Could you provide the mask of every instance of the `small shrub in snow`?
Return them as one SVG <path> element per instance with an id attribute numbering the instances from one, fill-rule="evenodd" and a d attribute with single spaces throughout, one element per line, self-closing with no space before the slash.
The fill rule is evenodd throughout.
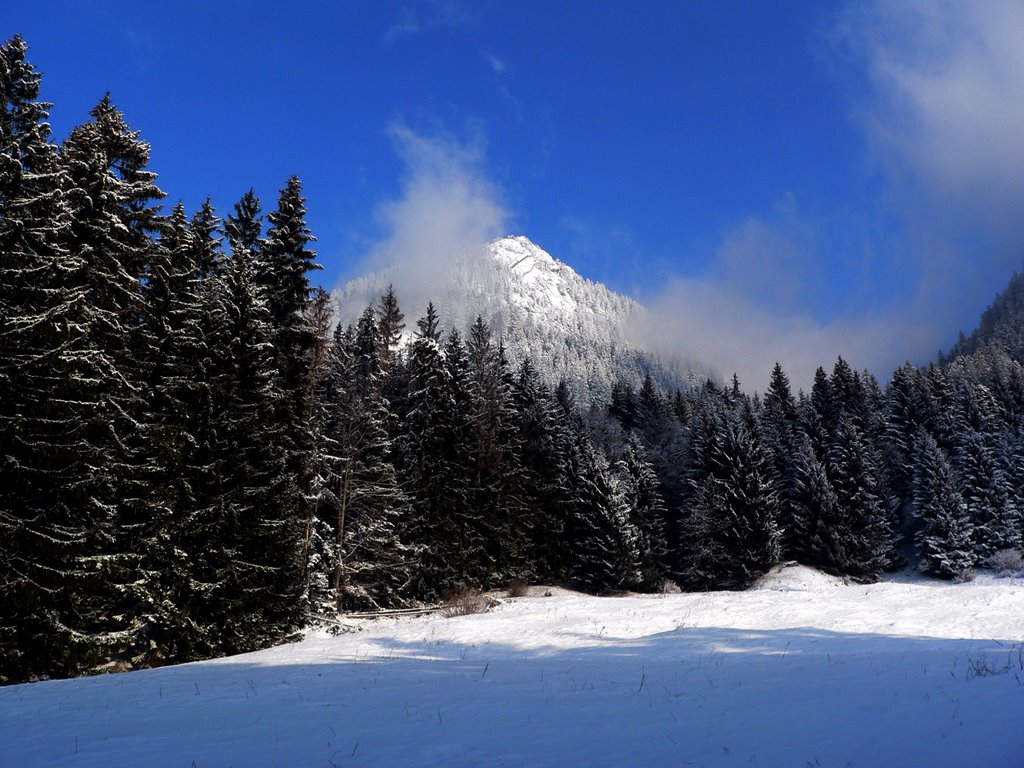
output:
<path id="1" fill-rule="evenodd" d="M 492 601 L 477 589 L 465 587 L 444 600 L 441 615 L 447 618 L 484 613 L 488 611 L 492 605 Z"/>
<path id="2" fill-rule="evenodd" d="M 970 659 L 967 666 L 966 679 L 970 680 L 976 678 L 1006 674 L 1012 671 L 1024 671 L 1024 646 L 1015 642 L 1007 652 L 1005 660 L 999 658 L 992 661 L 985 653 L 977 658 Z M 1020 678 L 1018 674 L 1018 682 L 1020 685 Z"/>
<path id="3" fill-rule="evenodd" d="M 683 589 L 675 582 L 669 579 L 662 579 L 658 585 L 657 592 L 664 595 L 671 594 L 681 594 Z"/>
<path id="4" fill-rule="evenodd" d="M 518 579 L 512 581 L 508 586 L 508 597 L 513 598 L 524 597 L 528 595 L 528 585 L 526 581 Z"/>
<path id="5" fill-rule="evenodd" d="M 952 576 L 952 581 L 959 584 L 963 583 L 967 583 L 973 580 L 975 576 L 974 568 L 964 568 Z"/>
<path id="6" fill-rule="evenodd" d="M 1024 558 L 1018 550 L 1010 549 L 1004 549 L 996 552 L 987 559 L 987 566 L 1000 575 L 1005 576 L 1012 576 L 1024 570 Z"/>

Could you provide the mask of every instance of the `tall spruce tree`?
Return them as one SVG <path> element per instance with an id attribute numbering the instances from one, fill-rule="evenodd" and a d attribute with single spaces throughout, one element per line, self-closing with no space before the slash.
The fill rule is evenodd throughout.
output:
<path id="1" fill-rule="evenodd" d="M 630 518 L 627 499 L 619 490 L 617 479 L 611 471 L 606 458 L 581 431 L 569 451 L 570 516 L 567 533 L 571 548 L 573 578 L 584 588 L 598 593 L 635 587 L 641 580 L 641 554 L 639 548 L 639 533 Z"/>
<path id="2" fill-rule="evenodd" d="M 210 380 L 215 393 L 212 470 L 217 480 L 216 501 L 200 530 L 209 537 L 202 570 L 208 597 L 201 620 L 219 628 L 218 640 L 221 650 L 235 652 L 261 647 L 289 636 L 303 621 L 301 555 L 302 521 L 295 511 L 296 480 L 288 465 L 289 446 L 279 425 L 266 415 L 279 413 L 279 401 L 283 396 L 273 348 L 274 327 L 254 262 L 260 238 L 259 202 L 250 192 L 237 206 L 224 227 L 231 244 L 231 257 L 215 278 L 210 293 L 212 302 L 211 358 L 217 361 Z"/>
<path id="3" fill-rule="evenodd" d="M 464 464 L 461 460 L 465 436 L 453 419 L 457 410 L 450 380 L 451 371 L 441 347 L 438 319 L 433 304 L 428 304 L 426 315 L 417 322 L 418 330 L 409 349 L 408 370 L 409 381 L 401 461 L 403 481 L 411 496 L 411 539 L 424 548 L 416 576 L 414 590 L 423 597 L 435 597 L 459 587 L 475 576 L 466 570 L 469 553 L 479 549 L 465 517 L 468 506 Z"/>
<path id="4" fill-rule="evenodd" d="M 531 572 L 535 577 L 545 580 L 565 579 L 569 576 L 567 544 L 564 536 L 568 517 L 570 493 L 568 478 L 567 457 L 570 440 L 567 417 L 543 382 L 529 358 L 524 358 L 514 382 L 512 395 L 518 428 L 519 465 L 523 473 L 524 503 L 532 518 L 528 527 L 530 536 Z"/>
<path id="5" fill-rule="evenodd" d="M 334 418 L 332 422 L 330 461 L 334 466 L 333 480 L 336 484 L 336 560 L 332 579 L 336 605 L 340 609 L 366 609 L 395 606 L 408 596 L 409 584 L 415 551 L 403 541 L 408 529 L 409 501 L 399 486 L 395 470 L 389 459 L 391 448 L 387 424 L 392 418 L 382 391 L 382 345 L 372 306 L 362 314 L 354 333 L 347 336 L 349 348 L 334 355 L 336 362 L 341 365 Z"/>
<path id="6" fill-rule="evenodd" d="M 762 445 L 769 456 L 773 482 L 779 497 L 779 525 L 781 533 L 782 557 L 800 559 L 801 545 L 805 538 L 802 519 L 803 507 L 798 491 L 797 468 L 798 449 L 797 412 L 796 400 L 792 394 L 788 378 L 778 362 L 772 370 L 770 383 L 757 419 L 757 432 Z"/>
<path id="7" fill-rule="evenodd" d="M 86 369 L 85 287 L 78 278 L 84 268 L 79 254 L 72 254 L 66 235 L 71 214 L 62 191 L 70 185 L 49 134 L 48 104 L 39 100 L 41 76 L 26 58 L 28 47 L 19 35 L 0 46 L 0 286 L 0 467 L 0 647 L 0 684 L 78 672 L 81 667 L 69 652 L 75 627 L 74 599 L 86 580 L 77 557 L 84 551 L 89 520 L 76 503 L 68 503 L 66 487 L 77 475 L 77 458 L 87 450 L 77 401 L 70 395 L 69 378 Z"/>
<path id="8" fill-rule="evenodd" d="M 630 522 L 637 531 L 638 577 L 634 585 L 640 590 L 649 592 L 657 590 L 668 573 L 668 550 L 665 532 L 667 511 L 659 489 L 659 482 L 652 465 L 647 461 L 644 448 L 639 438 L 635 434 L 628 437 L 624 454 L 615 467 L 618 477 L 618 487 L 625 504 Z"/>
<path id="9" fill-rule="evenodd" d="M 156 185 L 156 174 L 148 169 L 150 149 L 107 96 L 90 113 L 92 120 L 72 130 L 60 153 L 68 177 L 66 196 L 72 217 L 67 243 L 79 271 L 69 281 L 83 290 L 82 333 L 73 343 L 80 344 L 77 373 L 68 377 L 60 397 L 76 413 L 75 454 L 64 490 L 69 493 L 65 503 L 86 521 L 87 540 L 80 556 L 80 571 L 89 574 L 88 585 L 75 595 L 73 653 L 80 652 L 83 667 L 92 658 L 124 657 L 134 643 L 140 594 L 132 587 L 139 561 L 147 555 L 136 548 L 143 537 L 136 537 L 147 511 L 133 501 L 145 493 L 144 460 L 146 437 L 145 360 L 143 330 L 143 278 L 155 248 L 153 236 L 163 226 L 157 202 L 165 195 Z"/>
<path id="10" fill-rule="evenodd" d="M 299 179 L 293 176 L 281 191 L 276 209 L 266 215 L 269 225 L 258 263 L 259 279 L 263 285 L 273 330 L 272 338 L 283 396 L 279 402 L 276 417 L 290 441 L 288 463 L 304 496 L 309 497 L 311 485 L 310 455 L 312 451 L 308 399 L 315 341 L 313 333 L 306 320 L 306 313 L 313 290 L 308 277 L 309 272 L 321 269 L 309 244 L 315 240 L 306 223 L 306 202 Z M 295 500 L 300 506 L 294 511 L 297 516 L 304 516 L 305 501 Z"/>
<path id="11" fill-rule="evenodd" d="M 141 389 L 145 402 L 144 416 L 137 422 L 145 431 L 135 462 L 140 475 L 139 493 L 123 501 L 132 512 L 131 539 L 136 560 L 131 589 L 134 597 L 132 655 L 146 664 L 161 660 L 182 660 L 201 655 L 201 630 L 192 621 L 189 610 L 199 589 L 193 578 L 191 562 L 193 554 L 188 530 L 201 504 L 205 458 L 200 449 L 209 398 L 206 339 L 201 326 L 198 251 L 182 204 L 175 206 L 158 243 L 152 249 L 143 286 L 143 318 L 141 328 Z"/>
<path id="12" fill-rule="evenodd" d="M 470 503 L 480 523 L 490 569 L 487 580 L 491 583 L 530 576 L 530 558 L 528 545 L 532 520 L 524 503 L 524 475 L 519 459 L 518 433 L 512 399 L 512 382 L 503 348 L 493 343 L 489 328 L 479 315 L 471 328 L 467 345 L 467 357 L 469 365 L 468 396 L 468 426 L 470 473 Z"/>
<path id="13" fill-rule="evenodd" d="M 841 414 L 825 463 L 829 480 L 836 496 L 836 505 L 832 510 L 834 518 L 819 514 L 816 528 L 812 533 L 811 545 L 816 559 L 825 570 L 865 581 L 876 581 L 882 572 L 893 564 L 895 557 L 894 515 L 883 485 L 877 454 L 848 415 Z"/>
<path id="14" fill-rule="evenodd" d="M 955 451 L 956 483 L 969 519 L 972 550 L 978 561 L 983 562 L 1000 550 L 1009 549 L 1019 550 L 1022 542 L 1021 518 L 1013 488 L 998 450 L 985 435 L 968 428 L 959 433 Z"/>
<path id="15" fill-rule="evenodd" d="M 839 518 L 839 502 L 823 463 L 816 455 L 810 440 L 805 434 L 799 434 L 792 459 L 791 472 L 787 479 L 787 485 L 783 491 L 785 502 L 783 517 L 785 527 L 783 531 L 784 555 L 795 559 L 802 564 L 819 567 L 827 564 L 824 554 L 817 545 L 820 539 L 819 529 L 822 520 L 831 521 Z"/>
<path id="16" fill-rule="evenodd" d="M 403 332 L 405 328 L 404 315 L 401 311 L 393 285 L 389 284 L 385 292 L 381 297 L 377 309 L 377 314 L 383 353 L 383 363 L 386 370 L 390 368 L 393 360 L 396 356 Z"/>
<path id="17" fill-rule="evenodd" d="M 773 483 L 769 457 L 741 415 L 733 411 L 708 418 L 702 448 L 703 471 L 693 478 L 690 512 L 685 525 L 686 543 L 689 553 L 686 564 L 685 579 L 691 587 L 699 589 L 719 588 L 732 589 L 746 588 L 778 562 L 780 555 L 780 532 L 778 526 L 778 495 Z"/>
<path id="18" fill-rule="evenodd" d="M 945 455 L 931 436 L 920 429 L 915 442 L 914 459 L 914 499 L 915 511 L 920 524 L 916 537 L 923 568 L 932 574 L 945 578 L 966 579 L 976 559 L 971 542 L 973 526 L 968 510 L 956 486 L 953 471 Z"/>

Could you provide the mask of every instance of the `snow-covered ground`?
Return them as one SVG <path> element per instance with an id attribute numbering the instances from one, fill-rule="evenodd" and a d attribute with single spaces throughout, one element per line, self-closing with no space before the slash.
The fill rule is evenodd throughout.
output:
<path id="1" fill-rule="evenodd" d="M 448 618 L 434 616 L 360 622 L 363 630 L 336 637 L 315 633 L 299 643 L 243 656 L 149 671 L 0 688 L 0 766 L 174 766 L 189 768 L 272 766 L 701 766 L 1013 766 L 1024 766 L 1024 658 L 1024 580 L 985 578 L 959 586 L 909 578 L 872 585 L 849 585 L 801 567 L 782 568 L 749 592 L 595 598 L 560 591 L 505 601 L 487 614 Z"/>

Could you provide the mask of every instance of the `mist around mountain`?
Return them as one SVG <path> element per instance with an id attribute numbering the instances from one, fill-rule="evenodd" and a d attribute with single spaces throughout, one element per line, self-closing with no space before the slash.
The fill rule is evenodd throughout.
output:
<path id="1" fill-rule="evenodd" d="M 411 339 L 415 319 L 422 315 L 428 302 L 433 302 L 443 327 L 465 332 L 479 316 L 502 343 L 513 369 L 530 358 L 546 384 L 554 389 L 563 379 L 578 402 L 585 404 L 606 399 L 615 384 L 641 380 L 647 375 L 666 392 L 688 387 L 707 375 L 697 362 L 659 356 L 649 351 L 639 340 L 636 329 L 647 310 L 631 297 L 615 293 L 600 283 L 585 278 L 524 236 L 510 236 L 493 241 L 480 249 L 470 249 L 432 279 L 411 286 L 395 281 L 395 269 L 385 269 L 349 282 L 333 292 L 341 325 L 353 324 L 366 307 L 377 302 L 392 283 L 406 317 L 405 340 Z"/>

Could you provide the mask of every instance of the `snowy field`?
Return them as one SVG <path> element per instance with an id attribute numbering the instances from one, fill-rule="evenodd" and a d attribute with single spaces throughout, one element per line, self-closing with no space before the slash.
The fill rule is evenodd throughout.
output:
<path id="1" fill-rule="evenodd" d="M 359 631 L 335 637 L 313 633 L 300 643 L 236 657 L 163 669 L 0 688 L 0 766 L 172 766 L 183 768 L 274 766 L 814 766 L 987 766 L 1024 767 L 1024 663 L 1018 641 L 1024 640 L 1024 581 L 984 577 L 963 586 L 907 579 L 867 586 L 846 584 L 801 567 L 782 568 L 750 592 L 601 598 L 534 589 L 530 597 L 506 600 L 487 614 L 448 618 L 440 616 L 363 621 Z"/>

